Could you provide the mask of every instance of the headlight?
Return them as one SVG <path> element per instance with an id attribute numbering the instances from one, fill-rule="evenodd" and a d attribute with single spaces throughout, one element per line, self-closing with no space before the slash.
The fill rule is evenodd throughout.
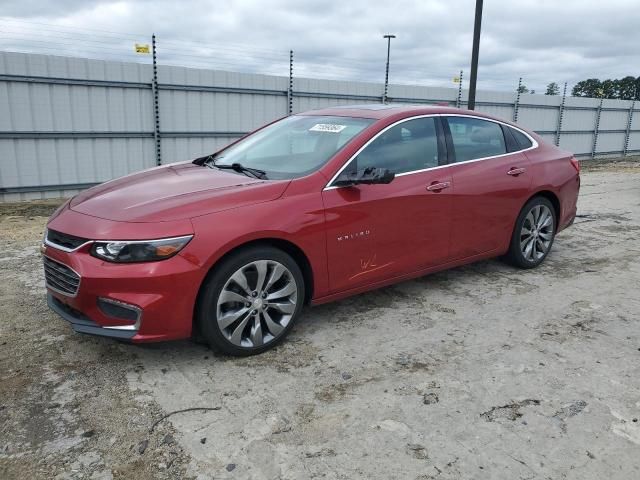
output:
<path id="1" fill-rule="evenodd" d="M 112 241 L 106 242 L 100 241 L 96 241 L 91 248 L 91 254 L 98 258 L 112 262 L 124 263 L 157 261 L 167 259 L 175 255 L 190 241 L 193 235 L 155 240 L 131 241 Z"/>

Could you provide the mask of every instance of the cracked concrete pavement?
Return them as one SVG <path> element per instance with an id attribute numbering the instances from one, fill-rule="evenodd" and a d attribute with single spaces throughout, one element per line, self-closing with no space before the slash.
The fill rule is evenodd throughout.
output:
<path id="1" fill-rule="evenodd" d="M 49 206 L 46 201 L 26 206 L 0 206 L 0 273 L 0 478 L 51 478 L 382 479 L 538 478 L 597 479 L 640 478 L 640 169 L 637 163 L 593 163 L 583 175 L 578 217 L 574 226 L 559 235 L 547 261 L 538 270 L 519 271 L 496 260 L 477 263 L 307 310 L 285 343 L 261 356 L 240 359 L 221 356 L 189 341 L 139 346 L 73 334 L 65 322 L 46 309 L 38 245 Z M 154 422 L 170 412 L 195 407 L 211 408 L 172 414 L 149 431 Z"/>

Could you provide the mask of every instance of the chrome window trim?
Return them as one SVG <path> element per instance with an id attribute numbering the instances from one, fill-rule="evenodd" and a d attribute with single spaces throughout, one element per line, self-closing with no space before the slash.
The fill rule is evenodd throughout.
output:
<path id="1" fill-rule="evenodd" d="M 79 292 L 82 282 L 82 277 L 79 273 L 69 266 L 59 261 L 52 258 L 47 255 L 42 256 L 53 262 L 63 266 L 67 268 L 77 275 L 79 279 L 78 286 L 76 290 L 75 294 L 72 295 L 67 292 L 62 291 L 50 285 L 47 281 L 46 276 L 46 271 L 45 274 L 45 287 L 61 295 L 71 298 L 76 298 Z"/>
<path id="2" fill-rule="evenodd" d="M 421 118 L 436 117 L 463 117 L 483 120 L 499 124 L 516 130 L 523 134 L 532 142 L 532 146 L 528 148 L 498 155 L 445 164 L 418 170 L 400 173 L 394 176 L 398 177 L 420 173 L 474 162 L 498 158 L 525 152 L 536 148 L 540 145 L 532 136 L 522 129 L 501 121 L 480 116 L 466 114 L 452 113 L 441 113 L 437 114 L 427 114 L 408 117 L 397 121 L 386 127 L 369 140 L 351 156 L 323 188 L 323 191 L 331 190 L 341 188 L 345 188 L 345 186 L 334 186 L 332 184 L 337 178 L 358 155 L 372 142 L 389 129 L 407 121 Z"/>

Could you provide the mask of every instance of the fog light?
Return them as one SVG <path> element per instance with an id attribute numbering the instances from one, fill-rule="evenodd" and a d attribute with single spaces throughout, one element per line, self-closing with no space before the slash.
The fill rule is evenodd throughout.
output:
<path id="1" fill-rule="evenodd" d="M 120 320 L 124 320 L 132 322 L 137 322 L 140 318 L 141 314 L 141 310 L 136 306 L 115 300 L 106 298 L 98 298 L 97 304 L 102 313 L 106 316 Z"/>

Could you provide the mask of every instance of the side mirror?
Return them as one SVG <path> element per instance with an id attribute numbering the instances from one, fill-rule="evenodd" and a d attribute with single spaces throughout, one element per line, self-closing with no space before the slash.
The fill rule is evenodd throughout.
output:
<path id="1" fill-rule="evenodd" d="M 395 178 L 395 174 L 386 168 L 381 168 L 369 167 L 361 170 L 349 172 L 342 172 L 334 182 L 333 186 L 352 186 L 360 184 L 389 184 Z"/>

